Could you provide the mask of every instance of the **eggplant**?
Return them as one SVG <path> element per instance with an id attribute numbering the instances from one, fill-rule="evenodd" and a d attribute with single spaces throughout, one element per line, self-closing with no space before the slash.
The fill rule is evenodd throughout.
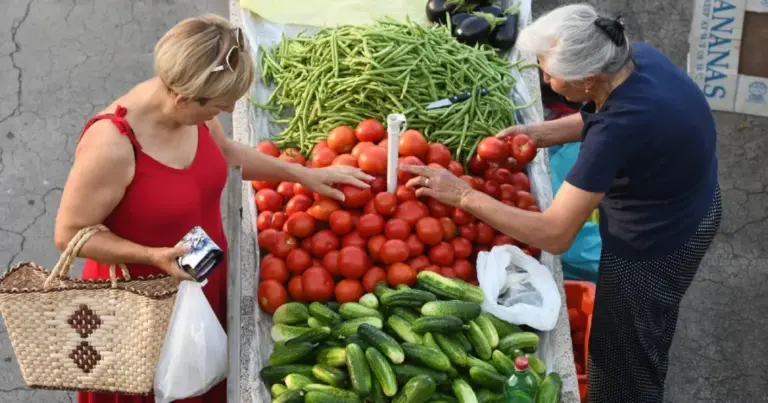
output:
<path id="1" fill-rule="evenodd" d="M 511 49 L 515 44 L 518 33 L 518 14 L 509 14 L 504 17 L 505 21 L 497 25 L 489 37 L 489 44 L 495 48 L 504 51 Z"/>
<path id="2" fill-rule="evenodd" d="M 462 4 L 462 2 L 455 0 L 429 0 L 426 5 L 426 11 L 427 19 L 431 22 L 436 22 L 440 24 L 445 24 L 447 19 L 447 14 L 451 14 L 457 10 Z"/>
<path id="3" fill-rule="evenodd" d="M 487 42 L 489 34 L 491 33 L 491 24 L 487 19 L 480 16 L 475 16 L 473 15 L 463 20 L 456 30 L 456 36 L 458 41 L 465 44 L 473 46 L 479 43 L 483 43 Z"/>
<path id="4" fill-rule="evenodd" d="M 453 14 L 451 18 L 452 33 L 455 37 L 458 27 L 462 24 L 461 23 L 468 18 L 472 17 L 472 15 L 468 13 L 460 12 L 459 13 Z"/>
<path id="5" fill-rule="evenodd" d="M 501 7 L 500 7 L 494 4 L 489 4 L 491 5 L 485 5 L 477 7 L 473 9 L 474 12 L 478 12 L 487 13 L 492 15 L 495 17 L 502 17 L 504 12 Z"/>
<path id="6" fill-rule="evenodd" d="M 465 0 L 465 3 L 469 5 L 478 6 L 482 6 L 489 5 L 494 3 L 494 0 Z"/>

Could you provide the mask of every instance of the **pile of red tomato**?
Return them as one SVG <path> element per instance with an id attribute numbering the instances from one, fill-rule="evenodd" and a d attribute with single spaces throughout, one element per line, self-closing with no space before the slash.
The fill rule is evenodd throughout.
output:
<path id="1" fill-rule="evenodd" d="M 386 130 L 378 121 L 370 119 L 361 122 L 356 128 L 341 126 L 334 129 L 325 140 L 316 144 L 308 160 L 295 149 L 280 150 L 273 142 L 262 142 L 257 147 L 260 151 L 283 160 L 316 168 L 338 165 L 356 166 L 375 177 L 367 190 L 345 185 L 339 187 L 346 197 L 343 203 L 313 193 L 299 183 L 253 181 L 257 211 L 258 243 L 262 251 L 258 300 L 263 310 L 271 313 L 288 300 L 325 302 L 334 299 L 338 302 L 356 301 L 366 292 L 371 292 L 380 280 L 392 286 L 399 284 L 415 285 L 417 272 L 427 270 L 477 284 L 474 262 L 478 253 L 502 244 L 517 244 L 528 254 L 538 257 L 538 249 L 519 243 L 462 210 L 450 207 L 434 199 L 417 198 L 413 189 L 403 186 L 413 175 L 398 171 L 398 186 L 395 193 L 386 192 L 387 145 Z M 399 136 L 399 164 L 426 165 L 447 169 L 472 186 L 512 206 L 537 211 L 528 178 L 520 169 L 534 157 L 536 150 L 528 140 L 516 145 L 517 138 L 505 141 L 490 137 L 480 142 L 477 154 L 467 164 L 468 174 L 460 163 L 452 159 L 448 147 L 437 143 L 429 144 L 420 132 L 409 129 Z"/>

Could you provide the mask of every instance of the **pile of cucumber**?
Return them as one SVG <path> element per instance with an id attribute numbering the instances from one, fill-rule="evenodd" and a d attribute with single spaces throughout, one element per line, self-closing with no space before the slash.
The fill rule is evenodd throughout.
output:
<path id="1" fill-rule="evenodd" d="M 514 371 L 514 359 L 519 355 L 527 355 L 532 372 L 541 380 L 535 403 L 555 403 L 560 401 L 561 378 L 555 373 L 546 374 L 546 364 L 534 355 L 540 339 L 537 334 L 523 331 L 518 327 L 481 311 L 480 305 L 484 298 L 482 290 L 461 280 L 448 278 L 429 271 L 419 272 L 417 288 L 400 285 L 393 289 L 380 282 L 373 293 L 366 294 L 357 302 L 323 304 L 315 302 L 308 305 L 293 301 L 281 306 L 275 313 L 271 334 L 275 347 L 260 375 L 264 382 L 271 386 L 272 401 L 278 403 L 385 403 L 478 403 L 503 402 L 503 392 L 508 378 Z"/>

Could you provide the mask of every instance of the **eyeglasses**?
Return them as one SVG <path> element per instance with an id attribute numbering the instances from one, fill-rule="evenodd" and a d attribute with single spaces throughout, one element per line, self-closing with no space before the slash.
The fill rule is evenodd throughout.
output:
<path id="1" fill-rule="evenodd" d="M 225 59 L 225 64 L 220 65 L 213 68 L 211 72 L 216 72 L 223 71 L 226 67 L 233 73 L 237 67 L 239 59 L 239 54 L 241 49 L 245 44 L 245 40 L 244 35 L 242 29 L 238 27 L 234 30 L 236 30 L 236 45 L 231 48 L 227 53 Z"/>

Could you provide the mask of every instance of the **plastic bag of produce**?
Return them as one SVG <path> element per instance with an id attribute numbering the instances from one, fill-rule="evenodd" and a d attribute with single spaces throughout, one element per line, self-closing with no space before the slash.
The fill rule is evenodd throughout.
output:
<path id="1" fill-rule="evenodd" d="M 548 268 L 515 246 L 509 245 L 494 246 L 491 251 L 480 253 L 477 260 L 477 273 L 480 286 L 485 294 L 485 300 L 482 305 L 483 310 L 511 323 L 519 325 L 526 325 L 542 331 L 548 331 L 555 328 L 561 306 L 561 297 L 554 279 Z"/>
<path id="2" fill-rule="evenodd" d="M 155 403 L 166 403 L 203 394 L 226 377 L 227 365 L 227 337 L 213 310 L 203 293 L 201 284 L 193 281 L 181 281 L 154 380 Z"/>

